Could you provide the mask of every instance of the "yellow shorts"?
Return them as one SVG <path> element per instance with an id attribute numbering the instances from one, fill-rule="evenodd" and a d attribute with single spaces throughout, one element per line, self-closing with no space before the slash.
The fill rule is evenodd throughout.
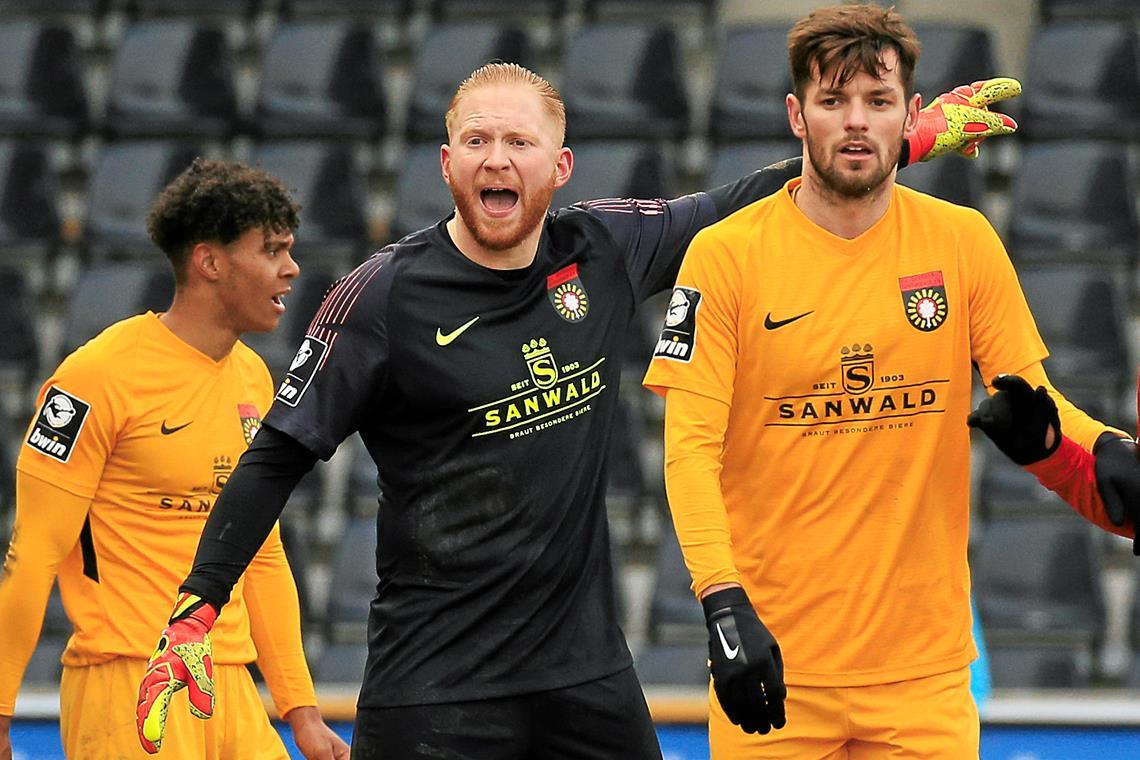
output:
<path id="1" fill-rule="evenodd" d="M 889 684 L 843 688 L 789 686 L 786 704 L 787 725 L 766 735 L 746 734 L 728 720 L 710 687 L 709 735 L 712 760 L 744 760 L 782 758 L 801 760 L 961 760 L 979 757 L 980 726 L 977 709 L 970 692 L 968 667 L 948 673 Z"/>
<path id="2" fill-rule="evenodd" d="M 215 710 L 212 719 L 201 720 L 190 715 L 185 689 L 175 694 L 171 702 L 161 752 L 155 756 L 148 755 L 140 746 L 136 730 L 135 711 L 139 684 L 145 672 L 146 660 L 118 658 L 102 665 L 64 668 L 60 688 L 60 726 L 65 756 L 71 760 L 234 760 L 288 760 L 288 755 L 279 735 L 270 722 L 257 689 L 244 665 L 214 665 Z"/>

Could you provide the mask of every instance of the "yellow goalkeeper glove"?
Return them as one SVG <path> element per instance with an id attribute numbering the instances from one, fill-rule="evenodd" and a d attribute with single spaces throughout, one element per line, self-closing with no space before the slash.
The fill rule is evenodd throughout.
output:
<path id="1" fill-rule="evenodd" d="M 972 159 L 978 157 L 980 143 L 988 137 L 1012 134 L 1017 128 L 1016 122 L 1008 115 L 988 110 L 990 104 L 1014 97 L 1021 93 L 1021 84 L 1016 79 L 1001 77 L 959 86 L 934 98 L 932 102 L 920 111 L 916 131 L 906 142 L 906 156 L 901 165 L 908 165 L 937 158 L 953 151 Z"/>

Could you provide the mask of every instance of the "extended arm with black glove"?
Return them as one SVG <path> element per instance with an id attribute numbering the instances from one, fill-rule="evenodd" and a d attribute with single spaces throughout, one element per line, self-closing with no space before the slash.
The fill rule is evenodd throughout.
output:
<path id="1" fill-rule="evenodd" d="M 1033 390 L 1026 381 L 1017 375 L 998 375 L 990 384 L 997 391 L 985 400 L 966 418 L 969 427 L 981 429 L 1001 451 L 1017 464 L 1023 466 L 1045 459 L 1057 449 L 1061 441 L 1060 420 L 1056 404 L 1042 385 Z M 1050 429 L 1053 436 L 1049 440 Z"/>
<path id="2" fill-rule="evenodd" d="M 781 729 L 786 723 L 784 704 L 787 692 L 784 684 L 782 655 L 775 639 L 761 621 L 743 589 L 731 587 L 708 594 L 702 601 L 709 632 L 710 665 L 714 689 L 720 704 L 730 721 L 749 733 L 767 734 L 772 728 Z"/>
<path id="3" fill-rule="evenodd" d="M 161 749 L 170 701 L 177 691 L 188 687 L 189 710 L 196 718 L 207 719 L 213 714 L 214 694 L 212 651 L 209 633 L 218 615 L 216 609 L 196 595 L 183 593 L 178 598 L 167 628 L 163 631 L 140 687 L 136 713 L 137 727 L 141 745 L 148 754 L 155 754 Z"/>

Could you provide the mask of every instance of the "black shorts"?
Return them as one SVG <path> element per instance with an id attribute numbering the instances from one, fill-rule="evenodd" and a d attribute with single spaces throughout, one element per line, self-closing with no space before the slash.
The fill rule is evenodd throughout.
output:
<path id="1" fill-rule="evenodd" d="M 356 713 L 351 760 L 400 760 L 424 758 L 443 760 L 661 760 L 661 751 L 641 687 L 632 667 L 613 675 L 586 683 L 555 690 L 510 697 L 467 702 L 384 708 L 362 708 Z"/>

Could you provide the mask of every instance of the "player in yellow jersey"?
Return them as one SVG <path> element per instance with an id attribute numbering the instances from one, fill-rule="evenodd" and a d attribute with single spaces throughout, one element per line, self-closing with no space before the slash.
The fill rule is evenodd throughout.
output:
<path id="1" fill-rule="evenodd" d="M 794 25 L 788 39 L 795 92 L 786 98 L 790 125 L 803 144 L 803 177 L 701 231 L 689 247 L 645 384 L 666 398 L 666 483 L 675 526 L 709 625 L 711 670 L 710 743 L 714 760 L 761 758 L 962 758 L 978 756 L 980 723 L 969 689 L 968 665 L 973 658 L 967 554 L 971 377 L 974 362 L 985 378 L 1012 371 L 1046 387 L 1043 346 L 1003 245 L 982 215 L 895 184 L 899 146 L 913 134 L 921 103 L 912 79 L 920 44 L 898 13 L 872 4 L 820 9 Z M 1105 429 L 1055 394 L 1068 436 L 1087 449 Z"/>
<path id="2" fill-rule="evenodd" d="M 134 712 L 138 685 L 154 647 L 153 631 L 165 622 L 169 602 L 192 562 L 199 536 L 216 497 L 258 429 L 273 397 L 272 381 L 264 362 L 238 339 L 243 333 L 272 331 L 285 311 L 284 297 L 299 269 L 290 254 L 298 209 L 276 178 L 235 163 L 198 160 L 163 191 L 147 218 L 151 238 L 169 257 L 176 276 L 176 293 L 168 312 L 143 314 L 116 323 L 66 358 L 43 386 L 17 462 L 17 519 L 0 586 L 0 760 L 12 758 L 9 729 L 20 679 L 36 643 L 53 579 L 58 576 L 64 607 L 75 630 L 62 657 L 61 730 L 65 754 L 73 760 L 149 757 L 139 745 Z M 275 528 L 244 576 L 241 587 L 213 628 L 213 664 L 188 691 L 198 711 L 208 715 L 216 692 L 219 707 L 212 721 L 193 720 L 184 708 L 173 710 L 163 757 L 181 760 L 282 759 L 289 757 L 263 706 L 245 665 L 256 660 L 304 755 L 311 760 L 348 757 L 348 747 L 322 722 L 301 644 L 297 593 L 278 532 Z"/>

